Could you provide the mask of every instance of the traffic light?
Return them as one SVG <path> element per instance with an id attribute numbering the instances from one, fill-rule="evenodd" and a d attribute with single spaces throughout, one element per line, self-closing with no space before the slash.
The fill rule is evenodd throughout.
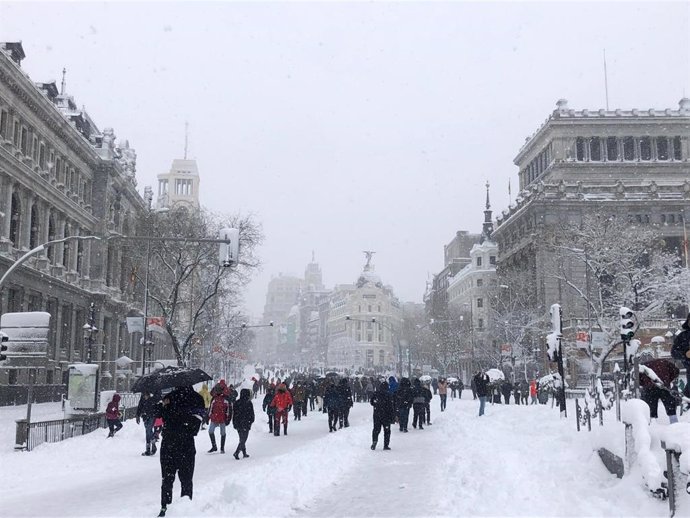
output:
<path id="1" fill-rule="evenodd" d="M 231 267 L 237 265 L 239 256 L 239 230 L 232 228 L 223 228 L 219 233 L 219 239 L 230 241 L 227 243 L 220 243 L 219 248 L 219 265 L 223 267 Z"/>
<path id="2" fill-rule="evenodd" d="M 551 361 L 556 361 L 558 356 L 560 345 L 560 340 L 562 337 L 562 310 L 560 304 L 553 304 L 550 309 L 552 328 L 552 332 L 546 335 L 547 347 L 547 353 Z"/>
<path id="3" fill-rule="evenodd" d="M 6 344 L 9 340 L 9 336 L 5 333 L 0 331 L 0 363 L 7 361 L 7 357 L 4 353 L 8 348 Z"/>
<path id="4" fill-rule="evenodd" d="M 635 317 L 634 312 L 630 309 L 626 307 L 621 307 L 619 311 L 620 319 L 620 336 L 623 341 L 630 341 L 633 337 L 635 333 Z"/>

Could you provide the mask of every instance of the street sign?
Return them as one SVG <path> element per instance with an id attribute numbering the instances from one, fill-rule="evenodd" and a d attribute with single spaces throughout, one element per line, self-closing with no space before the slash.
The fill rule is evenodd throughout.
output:
<path id="1" fill-rule="evenodd" d="M 131 334 L 137 332 L 144 333 L 144 321 L 143 317 L 127 317 L 126 319 L 128 332 Z"/>

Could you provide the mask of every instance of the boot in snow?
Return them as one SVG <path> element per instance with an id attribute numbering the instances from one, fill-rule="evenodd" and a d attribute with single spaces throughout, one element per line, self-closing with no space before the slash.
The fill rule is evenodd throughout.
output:
<path id="1" fill-rule="evenodd" d="M 220 453 L 223 454 L 225 453 L 224 448 L 226 439 L 226 435 L 222 435 L 221 438 Z"/>
<path id="2" fill-rule="evenodd" d="M 217 451 L 216 441 L 215 439 L 215 435 L 213 435 L 209 434 L 211 440 L 212 446 L 208 453 L 212 453 Z"/>
<path id="3" fill-rule="evenodd" d="M 150 443 L 147 443 L 145 452 L 142 453 L 142 456 L 150 456 L 151 454 L 151 452 Z"/>
<path id="4" fill-rule="evenodd" d="M 165 517 L 167 509 L 166 507 L 162 507 L 158 515 L 157 516 L 158 518 Z"/>
<path id="5" fill-rule="evenodd" d="M 152 441 L 151 444 L 151 455 L 155 455 L 155 454 L 157 451 L 157 449 L 155 441 Z"/>
<path id="6" fill-rule="evenodd" d="M 374 442 L 372 442 L 371 446 L 371 450 L 375 450 L 377 443 L 375 440 Z"/>
<path id="7" fill-rule="evenodd" d="M 237 460 L 239 460 L 239 450 L 236 450 L 233 455 L 233 457 Z"/>
<path id="8" fill-rule="evenodd" d="M 287 435 L 287 423 L 288 422 L 284 423 L 284 435 Z"/>

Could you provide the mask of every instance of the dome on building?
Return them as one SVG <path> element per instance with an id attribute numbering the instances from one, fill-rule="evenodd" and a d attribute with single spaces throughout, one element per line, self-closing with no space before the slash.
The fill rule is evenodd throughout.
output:
<path id="1" fill-rule="evenodd" d="M 372 270 L 364 270 L 360 275 L 357 282 L 357 287 L 362 287 L 368 284 L 370 284 L 380 288 L 383 286 L 380 276 Z"/>

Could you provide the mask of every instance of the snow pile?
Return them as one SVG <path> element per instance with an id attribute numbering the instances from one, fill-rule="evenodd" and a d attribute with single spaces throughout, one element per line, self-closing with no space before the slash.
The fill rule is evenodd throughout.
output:
<path id="1" fill-rule="evenodd" d="M 649 489 L 653 491 L 661 487 L 661 482 L 664 480 L 663 473 L 655 456 L 652 452 L 652 440 L 649 427 L 650 419 L 650 410 L 648 405 L 644 401 L 637 399 L 632 399 L 621 402 L 621 418 L 623 422 L 632 426 L 632 430 L 635 452 L 637 459 L 636 463 L 639 468 L 642 478 Z"/>

